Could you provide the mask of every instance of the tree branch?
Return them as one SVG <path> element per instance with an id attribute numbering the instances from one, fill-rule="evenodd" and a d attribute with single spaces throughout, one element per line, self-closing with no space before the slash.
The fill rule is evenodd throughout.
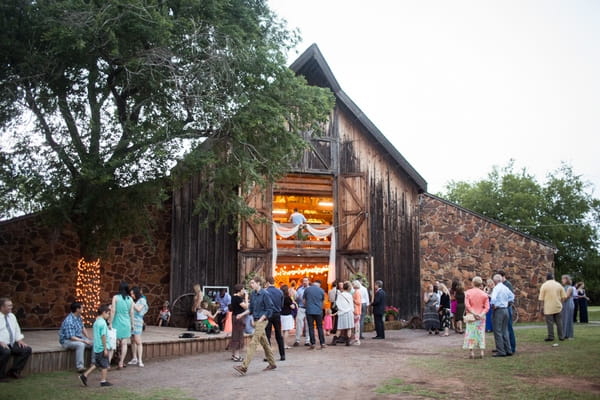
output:
<path id="1" fill-rule="evenodd" d="M 81 161 L 85 159 L 87 151 L 82 141 L 74 118 L 70 111 L 66 95 L 67 94 L 63 92 L 57 94 L 58 103 L 58 107 L 65 122 L 70 136 L 72 141 Z"/>
<path id="2" fill-rule="evenodd" d="M 36 116 L 48 144 L 51 148 L 58 156 L 68 169 L 73 177 L 80 176 L 73 162 L 62 147 L 56 142 L 52 136 L 52 130 L 45 119 L 43 114 L 37 105 L 33 96 L 29 88 L 24 89 L 28 106 Z"/>
<path id="3" fill-rule="evenodd" d="M 88 100 L 90 107 L 90 146 L 89 151 L 90 155 L 96 157 L 99 155 L 100 143 L 101 121 L 101 115 L 100 111 L 103 103 L 99 103 L 97 97 L 97 92 L 95 84 L 98 77 L 98 70 L 96 65 L 93 61 L 89 67 L 88 86 Z"/>

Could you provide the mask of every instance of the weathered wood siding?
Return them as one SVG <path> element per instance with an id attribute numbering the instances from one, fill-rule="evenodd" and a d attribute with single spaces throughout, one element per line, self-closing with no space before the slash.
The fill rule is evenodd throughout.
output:
<path id="1" fill-rule="evenodd" d="M 170 293 L 172 301 L 182 294 L 192 292 L 192 288 L 195 283 L 203 285 L 224 285 L 231 286 L 237 283 L 237 237 L 228 226 L 216 230 L 212 224 L 207 227 L 202 227 L 202 216 L 194 214 L 194 202 L 201 190 L 200 176 L 195 176 L 187 183 L 173 191 L 172 237 L 171 248 L 171 284 Z"/>
<path id="2" fill-rule="evenodd" d="M 352 257 L 344 256 L 344 251 L 340 250 L 341 255 L 340 276 L 344 276 L 349 266 L 362 272 L 369 269 L 370 255 L 374 260 L 374 280 L 383 280 L 388 299 L 388 305 L 399 306 L 402 318 L 408 318 L 420 313 L 419 227 L 418 220 L 418 188 L 380 145 L 376 143 L 349 111 L 339 104 L 336 108 L 336 123 L 339 128 L 340 166 L 339 175 L 364 174 L 366 178 L 368 205 L 368 221 L 369 249 L 361 255 L 356 252 Z"/>

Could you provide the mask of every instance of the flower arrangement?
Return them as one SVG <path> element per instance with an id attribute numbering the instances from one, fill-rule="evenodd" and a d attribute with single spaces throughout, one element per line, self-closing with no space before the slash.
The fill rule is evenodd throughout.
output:
<path id="1" fill-rule="evenodd" d="M 399 310 L 397 307 L 391 306 L 386 306 L 384 314 L 387 320 L 388 319 L 397 319 L 399 315 Z"/>

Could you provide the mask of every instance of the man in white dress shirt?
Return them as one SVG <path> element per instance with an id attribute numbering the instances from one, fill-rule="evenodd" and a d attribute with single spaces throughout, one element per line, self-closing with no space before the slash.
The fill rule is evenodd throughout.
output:
<path id="1" fill-rule="evenodd" d="M 23 340 L 24 338 L 17 320 L 15 316 L 12 312 L 13 304 L 11 300 L 7 298 L 0 298 L 0 381 L 6 381 L 7 377 L 18 379 L 21 377 L 21 372 L 25 366 L 28 359 L 31 356 L 32 350 Z M 7 373 L 6 370 L 11 354 L 13 357 L 13 362 L 12 367 Z"/>

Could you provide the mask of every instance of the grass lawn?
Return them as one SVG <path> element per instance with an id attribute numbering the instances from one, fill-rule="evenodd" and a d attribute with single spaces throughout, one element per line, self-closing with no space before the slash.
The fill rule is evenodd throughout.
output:
<path id="1" fill-rule="evenodd" d="M 0 384 L 0 399 L 6 400 L 44 399 L 59 400 L 173 400 L 190 400 L 191 398 L 177 388 L 155 389 L 138 392 L 115 387 L 105 388 L 98 387 L 98 373 L 93 374 L 89 388 L 83 388 L 79 385 L 74 384 L 75 375 L 71 372 L 55 372 L 57 373 L 34 374 L 25 379 L 8 383 Z"/>
<path id="2" fill-rule="evenodd" d="M 490 357 L 482 360 L 471 360 L 466 357 L 466 351 L 462 352 L 457 349 L 447 349 L 432 357 L 414 357 L 408 362 L 426 378 L 419 382 L 391 379 L 375 390 L 378 394 L 403 394 L 425 398 L 493 398 L 514 399 L 599 399 L 600 392 L 600 326 L 577 326 L 575 330 L 575 339 L 561 342 L 557 348 L 543 341 L 546 331 L 544 327 L 519 330 L 515 332 L 517 336 L 517 355 L 498 359 Z M 489 351 L 494 345 L 493 336 L 488 335 L 486 343 Z"/>
<path id="3" fill-rule="evenodd" d="M 588 311 L 589 321 L 600 321 L 600 306 L 590 306 L 592 307 L 588 307 Z"/>

